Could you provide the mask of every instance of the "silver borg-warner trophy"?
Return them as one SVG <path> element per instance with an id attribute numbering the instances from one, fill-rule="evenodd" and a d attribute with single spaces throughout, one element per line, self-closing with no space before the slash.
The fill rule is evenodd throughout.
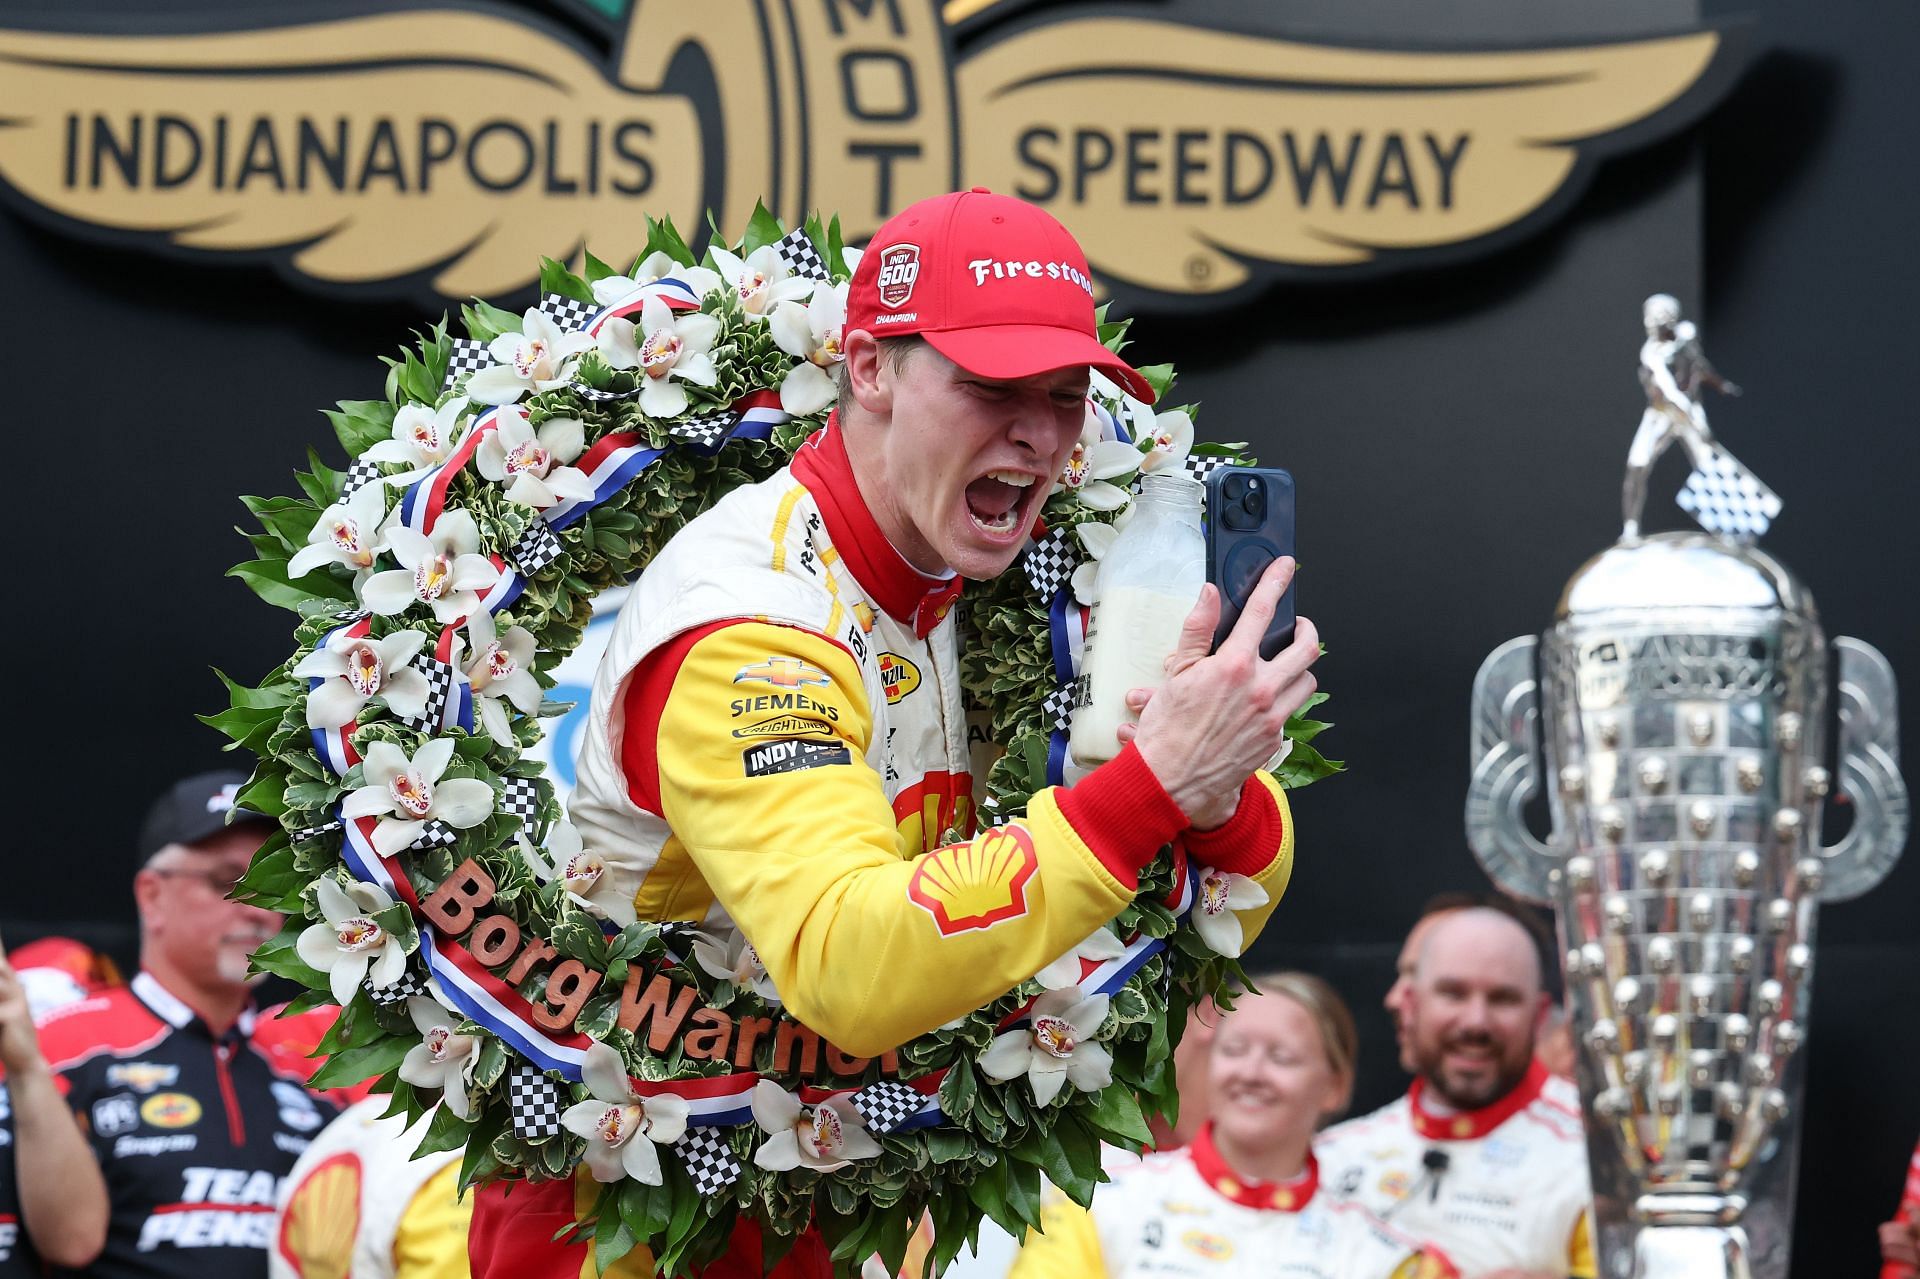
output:
<path id="1" fill-rule="evenodd" d="M 1778 500 L 1754 479 L 1724 504 L 1687 507 L 1710 533 L 1627 534 L 1574 573 L 1547 633 L 1508 640 L 1485 660 L 1474 684 L 1468 839 L 1478 859 L 1506 891 L 1556 908 L 1588 1121 L 1601 1272 L 1613 1279 L 1785 1279 L 1789 1252 L 1796 1140 L 1818 902 L 1850 899 L 1876 886 L 1898 858 L 1906 838 L 1909 800 L 1899 771 L 1895 679 L 1885 658 L 1859 639 L 1827 639 L 1805 586 L 1747 539 L 1778 511 Z M 1530 833 L 1522 808 L 1537 791 L 1543 745 L 1552 833 L 1544 844 Z M 1851 805 L 1852 825 L 1836 845 L 1821 844 L 1821 815 L 1830 789 Z M 1826 743 L 1830 692 L 1834 695 L 1838 738 L 1830 774 Z M 1707 437 L 1730 475 L 1747 473 Z M 1666 379 L 1659 394 L 1689 393 Z"/>

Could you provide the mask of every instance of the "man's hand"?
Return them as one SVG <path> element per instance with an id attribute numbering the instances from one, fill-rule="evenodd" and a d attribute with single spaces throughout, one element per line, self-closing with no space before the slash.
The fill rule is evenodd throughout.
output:
<path id="1" fill-rule="evenodd" d="M 45 1066 L 40 1049 L 24 987 L 6 957 L 4 949 L 0 949 L 0 1065 L 8 1076 L 16 1078 L 43 1070 Z"/>
<path id="2" fill-rule="evenodd" d="M 1232 630 L 1217 652 L 1209 653 L 1220 610 L 1219 592 L 1209 583 L 1185 623 L 1177 649 L 1167 662 L 1168 680 L 1158 691 L 1133 690 L 1128 703 L 1142 711 L 1138 726 L 1122 727 L 1121 738 L 1134 740 L 1144 761 L 1194 827 L 1205 830 L 1221 825 L 1232 817 L 1244 782 L 1273 756 L 1283 741 L 1286 721 L 1313 693 L 1317 684 L 1308 669 L 1320 654 L 1317 631 L 1308 619 L 1297 619 L 1293 642 L 1268 662 L 1259 656 L 1260 641 L 1294 574 L 1295 560 L 1282 556 L 1264 572 Z"/>
<path id="3" fill-rule="evenodd" d="M 1920 1224 L 1899 1220 L 1893 1220 L 1881 1224 L 1878 1229 L 1883 1262 L 1903 1264 L 1911 1268 L 1920 1268 Z"/>

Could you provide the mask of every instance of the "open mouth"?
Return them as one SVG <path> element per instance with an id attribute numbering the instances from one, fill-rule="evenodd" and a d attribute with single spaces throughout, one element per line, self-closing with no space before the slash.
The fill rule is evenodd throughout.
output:
<path id="1" fill-rule="evenodd" d="M 965 502 L 969 516 L 978 529 L 994 538 L 1003 538 L 1022 527 L 1033 502 L 1044 498 L 1045 490 L 1035 474 L 1011 469 L 996 469 L 971 482 L 965 490 Z"/>

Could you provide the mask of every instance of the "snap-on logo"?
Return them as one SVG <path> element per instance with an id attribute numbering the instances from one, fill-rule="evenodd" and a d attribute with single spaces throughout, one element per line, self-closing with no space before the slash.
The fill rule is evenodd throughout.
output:
<path id="1" fill-rule="evenodd" d="M 881 304 L 888 308 L 899 308 L 910 299 L 920 268 L 919 258 L 920 248 L 917 244 L 904 243 L 893 245 L 882 251 L 877 279 L 878 293 Z"/>

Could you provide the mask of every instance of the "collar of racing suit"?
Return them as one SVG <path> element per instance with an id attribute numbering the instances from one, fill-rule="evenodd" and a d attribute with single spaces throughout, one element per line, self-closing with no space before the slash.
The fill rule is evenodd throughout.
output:
<path id="1" fill-rule="evenodd" d="M 824 429 L 811 436 L 795 455 L 791 470 L 812 495 L 826 523 L 830 539 L 858 583 L 894 619 L 913 628 L 918 638 L 925 638 L 947 615 L 961 591 L 962 580 L 956 573 L 941 577 L 924 574 L 910 564 L 884 534 L 859 490 L 835 410 Z"/>
<path id="2" fill-rule="evenodd" d="M 1429 1140 L 1472 1140 L 1484 1137 L 1528 1105 L 1539 1096 L 1548 1077 L 1548 1071 L 1536 1059 L 1519 1084 L 1503 1097 L 1481 1109 L 1436 1113 L 1424 1104 L 1425 1080 L 1416 1077 L 1409 1092 L 1410 1111 L 1412 1126 L 1419 1135 Z"/>
<path id="3" fill-rule="evenodd" d="M 130 990 L 154 1015 L 177 1030 L 194 1029 L 211 1041 L 234 1037 L 245 1040 L 251 1037 L 255 1026 L 256 1010 L 250 1006 L 243 1009 L 234 1026 L 224 1035 L 216 1035 L 208 1024 L 184 1001 L 165 988 L 151 972 L 143 969 L 129 983 Z"/>
<path id="4" fill-rule="evenodd" d="M 1306 1207 L 1316 1193 L 1320 1182 L 1317 1160 L 1309 1149 L 1302 1173 L 1287 1182 L 1248 1181 L 1233 1170 L 1225 1161 L 1213 1139 L 1213 1126 L 1210 1120 L 1196 1136 L 1189 1149 L 1195 1169 L 1213 1190 L 1233 1202 L 1249 1208 L 1269 1211 L 1296 1212 Z"/>

